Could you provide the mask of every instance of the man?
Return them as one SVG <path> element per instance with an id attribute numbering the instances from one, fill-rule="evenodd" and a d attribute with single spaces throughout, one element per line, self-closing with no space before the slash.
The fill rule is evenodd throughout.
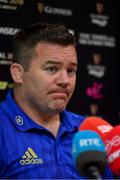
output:
<path id="1" fill-rule="evenodd" d="M 5 179 L 5 178 L 20 179 L 68 179 L 83 179 L 75 169 L 73 165 L 71 150 L 72 140 L 74 135 L 84 118 L 82 116 L 69 112 L 65 110 L 66 106 L 72 95 L 75 87 L 77 64 L 77 55 L 75 47 L 75 40 L 72 34 L 61 24 L 52 24 L 43 23 L 39 24 L 36 24 L 17 33 L 14 39 L 14 61 L 11 66 L 10 70 L 14 83 L 13 91 L 8 92 L 7 98 L 0 106 L 0 153 L 1 151 L 0 160 L 0 178 Z M 104 178 L 108 178 L 112 177 L 111 173 L 108 168 L 105 173 Z"/>

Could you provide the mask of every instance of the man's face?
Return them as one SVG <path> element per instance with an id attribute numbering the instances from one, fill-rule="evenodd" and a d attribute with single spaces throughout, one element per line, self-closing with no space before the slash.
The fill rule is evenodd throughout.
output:
<path id="1" fill-rule="evenodd" d="M 77 62 L 77 58 L 76 51 L 74 47 L 70 45 L 65 47 L 63 46 L 44 43 L 40 43 L 36 46 L 35 50 L 36 56 L 33 57 L 30 66 L 28 70 L 24 72 L 23 76 L 22 91 L 23 96 L 28 103 L 28 105 L 32 108 L 36 109 L 40 112 L 47 113 L 58 113 L 62 111 L 66 106 L 73 93 L 75 86 L 76 78 Z"/>

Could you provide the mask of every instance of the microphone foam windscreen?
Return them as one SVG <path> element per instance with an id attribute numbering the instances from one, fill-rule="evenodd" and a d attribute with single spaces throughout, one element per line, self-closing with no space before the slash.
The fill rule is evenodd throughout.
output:
<path id="1" fill-rule="evenodd" d="M 120 125 L 118 125 L 111 130 L 106 138 L 105 142 L 107 154 L 108 163 L 110 167 L 114 174 L 115 173 L 116 175 L 120 175 Z"/>
<path id="2" fill-rule="evenodd" d="M 80 131 L 76 133 L 73 139 L 72 149 L 72 153 L 73 159 L 75 166 L 80 174 L 82 175 L 86 175 L 86 171 L 88 167 L 88 166 L 93 165 L 97 166 L 100 172 L 103 172 L 104 169 L 107 161 L 106 158 L 105 147 L 103 142 L 98 134 L 94 131 L 88 130 L 83 130 L 85 131 Z"/>
<path id="3" fill-rule="evenodd" d="M 101 137 L 103 141 L 104 141 L 107 135 L 111 130 L 112 128 L 113 130 L 113 126 L 109 123 L 103 119 L 99 117 L 93 116 L 93 117 L 91 116 L 89 117 L 87 117 L 80 126 L 79 130 L 93 130 L 97 132 Z"/>

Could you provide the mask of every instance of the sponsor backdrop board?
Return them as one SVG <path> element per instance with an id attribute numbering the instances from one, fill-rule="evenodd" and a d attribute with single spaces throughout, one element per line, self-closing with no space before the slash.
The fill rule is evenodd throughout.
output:
<path id="1" fill-rule="evenodd" d="M 9 72 L 9 68 L 12 62 L 13 57 L 12 50 L 12 40 L 13 36 L 18 30 L 27 26 L 34 23 L 42 21 L 57 22 L 62 22 L 66 24 L 70 31 L 76 35 L 78 55 L 78 60 L 79 66 L 77 74 L 77 83 L 75 91 L 73 96 L 70 101 L 68 105 L 68 109 L 76 113 L 79 113 L 86 116 L 91 115 L 96 115 L 104 118 L 108 121 L 114 125 L 119 124 L 120 116 L 120 100 L 119 95 L 120 89 L 119 76 L 120 72 L 119 69 L 120 63 L 119 58 L 119 48 L 118 44 L 120 35 L 120 23 L 118 20 L 119 14 L 118 10 L 119 6 L 119 1 L 105 0 L 107 1 L 97 0 L 90 1 L 88 0 L 80 1 L 77 5 L 77 2 L 74 3 L 69 1 L 41 0 L 0 0 L 0 69 L 0 102 L 5 98 L 7 90 L 12 87 L 12 80 Z"/>

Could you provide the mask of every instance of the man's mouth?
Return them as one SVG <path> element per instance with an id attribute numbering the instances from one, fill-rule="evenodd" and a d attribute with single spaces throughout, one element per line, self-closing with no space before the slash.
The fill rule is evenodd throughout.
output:
<path id="1" fill-rule="evenodd" d="M 47 94 L 52 94 L 53 96 L 60 97 L 68 97 L 69 95 L 69 91 L 67 90 L 54 90 L 56 91 L 51 91 Z"/>

